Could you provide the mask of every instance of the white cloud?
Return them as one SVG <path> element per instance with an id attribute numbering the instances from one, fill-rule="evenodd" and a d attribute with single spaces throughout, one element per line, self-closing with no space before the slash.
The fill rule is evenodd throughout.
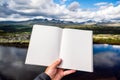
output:
<path id="1" fill-rule="evenodd" d="M 96 3 L 93 5 L 97 6 L 106 5 L 109 3 L 105 2 L 101 2 L 100 3 Z"/>
<path id="2" fill-rule="evenodd" d="M 21 12 L 25 14 L 31 15 L 35 16 L 33 15 L 37 16 L 36 15 L 38 16 L 39 14 L 41 16 L 42 15 L 46 17 L 47 15 L 47 17 L 56 16 L 57 17 L 58 16 L 59 18 L 60 15 L 64 15 L 65 12 L 62 11 L 66 11 L 66 9 L 64 5 L 60 6 L 61 5 L 56 4 L 51 0 L 32 0 L 28 3 L 25 4 L 27 5 L 23 5 L 19 4 L 12 0 L 9 5 L 10 8 L 18 12 Z M 46 3 L 47 1 L 47 5 Z"/>
<path id="3" fill-rule="evenodd" d="M 9 16 L 8 16 L 5 18 L 0 17 L 0 21 L 8 21 L 6 20 L 15 21 L 25 21 L 31 19 L 25 16 L 22 16 L 18 14 L 13 14 Z"/>
<path id="4" fill-rule="evenodd" d="M 115 7 L 112 5 L 110 6 L 106 6 L 108 7 L 103 6 L 105 7 L 101 6 L 100 8 L 97 12 L 99 15 L 100 13 L 100 16 L 104 19 L 108 20 L 116 18 L 120 18 L 120 5 L 119 5 Z"/>
<path id="5" fill-rule="evenodd" d="M 9 8 L 13 10 L 20 10 L 23 9 L 21 10 L 27 9 L 31 6 L 29 6 L 30 0 L 24 0 L 20 1 L 16 0 L 9 0 L 11 1 L 7 1 L 9 2 L 7 3 Z"/>
<path id="6" fill-rule="evenodd" d="M 68 0 L 62 0 L 60 1 L 66 2 Z"/>
<path id="7" fill-rule="evenodd" d="M 71 3 L 68 7 L 69 10 L 74 11 L 75 11 L 80 8 L 80 4 L 77 2 L 75 1 Z"/>
<path id="8" fill-rule="evenodd" d="M 1 16 L 0 20 L 14 20 L 12 19 L 17 20 L 15 19 L 20 20 L 24 20 L 33 18 L 37 17 L 50 18 L 55 18 L 63 20 L 75 21 L 80 22 L 90 20 L 98 21 L 105 20 L 115 20 L 115 21 L 119 19 L 120 19 L 120 4 L 119 4 L 115 6 L 111 3 L 103 2 L 94 4 L 99 7 L 95 10 L 94 11 L 90 9 L 86 10 L 84 10 L 81 8 L 80 7 L 80 3 L 79 3 L 75 1 L 68 5 L 68 6 L 64 4 L 57 4 L 52 0 L 24 0 L 20 1 L 16 0 L 8 0 L 4 3 L 6 3 L 6 6 L 2 4 L 5 2 L 2 0 L 2 3 L 0 5 L 0 18 Z M 66 0 L 62 0 L 60 1 L 66 2 Z"/>

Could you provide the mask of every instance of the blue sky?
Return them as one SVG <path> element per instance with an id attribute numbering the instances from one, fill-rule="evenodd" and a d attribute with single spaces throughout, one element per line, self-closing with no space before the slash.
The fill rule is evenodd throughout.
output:
<path id="1" fill-rule="evenodd" d="M 92 8 L 96 7 L 94 4 L 102 2 L 113 3 L 115 5 L 116 2 L 120 0 L 66 0 L 65 3 L 67 6 L 71 3 L 75 1 L 80 3 L 80 7 L 85 9 L 88 8 Z M 54 0 L 55 3 L 60 4 L 62 0 Z"/>
<path id="2" fill-rule="evenodd" d="M 36 18 L 40 19 L 38 18 L 56 19 L 68 21 L 81 22 L 82 22 L 86 21 L 91 20 L 98 22 L 105 21 L 120 22 L 120 0 L 0 0 L 0 21 L 8 21 L 6 20 L 15 21 L 20 21 L 32 19 Z"/>

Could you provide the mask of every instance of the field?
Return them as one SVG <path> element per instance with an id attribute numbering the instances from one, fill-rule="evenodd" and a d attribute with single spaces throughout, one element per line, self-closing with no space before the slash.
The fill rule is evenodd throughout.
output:
<path id="1" fill-rule="evenodd" d="M 12 46 L 23 47 L 27 47 L 29 43 L 31 33 L 32 29 L 32 25 L 0 25 L 0 44 L 3 45 Z M 62 28 L 70 28 L 77 29 L 88 30 L 92 30 L 94 35 L 93 36 L 93 43 L 100 44 L 113 44 L 120 45 L 120 27 L 116 27 L 112 26 L 109 27 L 96 25 L 56 25 Z"/>

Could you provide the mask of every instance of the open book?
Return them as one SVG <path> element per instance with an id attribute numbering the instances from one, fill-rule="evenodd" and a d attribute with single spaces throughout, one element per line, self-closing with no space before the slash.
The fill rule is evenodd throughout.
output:
<path id="1" fill-rule="evenodd" d="M 39 65 L 48 66 L 56 60 L 56 59 L 61 58 L 62 60 L 62 64 L 59 66 L 60 68 L 71 69 L 84 71 L 93 72 L 93 50 L 92 35 L 92 31 L 86 30 L 82 30 L 74 29 L 64 28 L 64 29 L 52 26 L 36 25 L 34 25 L 33 28 L 31 36 L 30 42 L 26 59 L 25 63 L 28 64 Z"/>

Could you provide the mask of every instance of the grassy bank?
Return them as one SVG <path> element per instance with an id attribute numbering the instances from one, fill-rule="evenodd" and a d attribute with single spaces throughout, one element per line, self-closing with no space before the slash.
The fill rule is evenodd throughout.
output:
<path id="1" fill-rule="evenodd" d="M 22 37 L 23 33 L 21 34 L 18 35 L 18 33 L 16 37 L 15 35 L 16 35 L 15 33 L 13 37 L 13 34 L 11 38 L 10 35 L 9 37 L 7 37 L 3 36 L 6 38 L 0 38 L 0 45 L 10 46 L 23 47 L 28 47 L 30 38 L 28 36 L 30 36 L 30 33 L 28 34 L 29 33 L 25 34 L 27 33 L 23 34 L 27 36 L 26 37 L 24 37 L 26 36 Z M 100 44 L 107 44 L 120 45 L 120 35 L 118 34 L 119 35 L 111 34 L 94 34 L 93 37 L 93 43 Z M 10 37 L 10 39 L 8 38 Z"/>
<path id="2" fill-rule="evenodd" d="M 0 45 L 7 46 L 11 46 L 23 48 L 27 48 L 29 44 L 29 41 L 25 42 L 18 41 L 14 42 L 0 42 Z"/>
<path id="3" fill-rule="evenodd" d="M 19 47 L 28 47 L 29 42 L 32 29 L 32 25 L 0 25 L 0 45 L 14 46 Z M 88 30 L 92 30 L 94 35 L 93 36 L 93 43 L 100 44 L 111 44 L 120 45 L 120 27 L 110 26 L 110 27 L 95 25 L 63 25 L 58 27 L 65 28 L 72 28 L 77 29 Z"/>
<path id="4" fill-rule="evenodd" d="M 0 33 L 0 45 L 10 46 L 23 47 L 28 47 L 29 42 L 30 38 L 30 34 L 32 33 L 28 32 L 23 32 L 17 33 L 19 32 L 15 33 Z"/>
<path id="5" fill-rule="evenodd" d="M 120 45 L 120 34 L 116 35 L 118 34 L 114 35 L 116 34 L 97 34 L 93 36 L 93 42 L 99 44 L 114 44 L 112 45 L 116 44 L 114 45 Z"/>

